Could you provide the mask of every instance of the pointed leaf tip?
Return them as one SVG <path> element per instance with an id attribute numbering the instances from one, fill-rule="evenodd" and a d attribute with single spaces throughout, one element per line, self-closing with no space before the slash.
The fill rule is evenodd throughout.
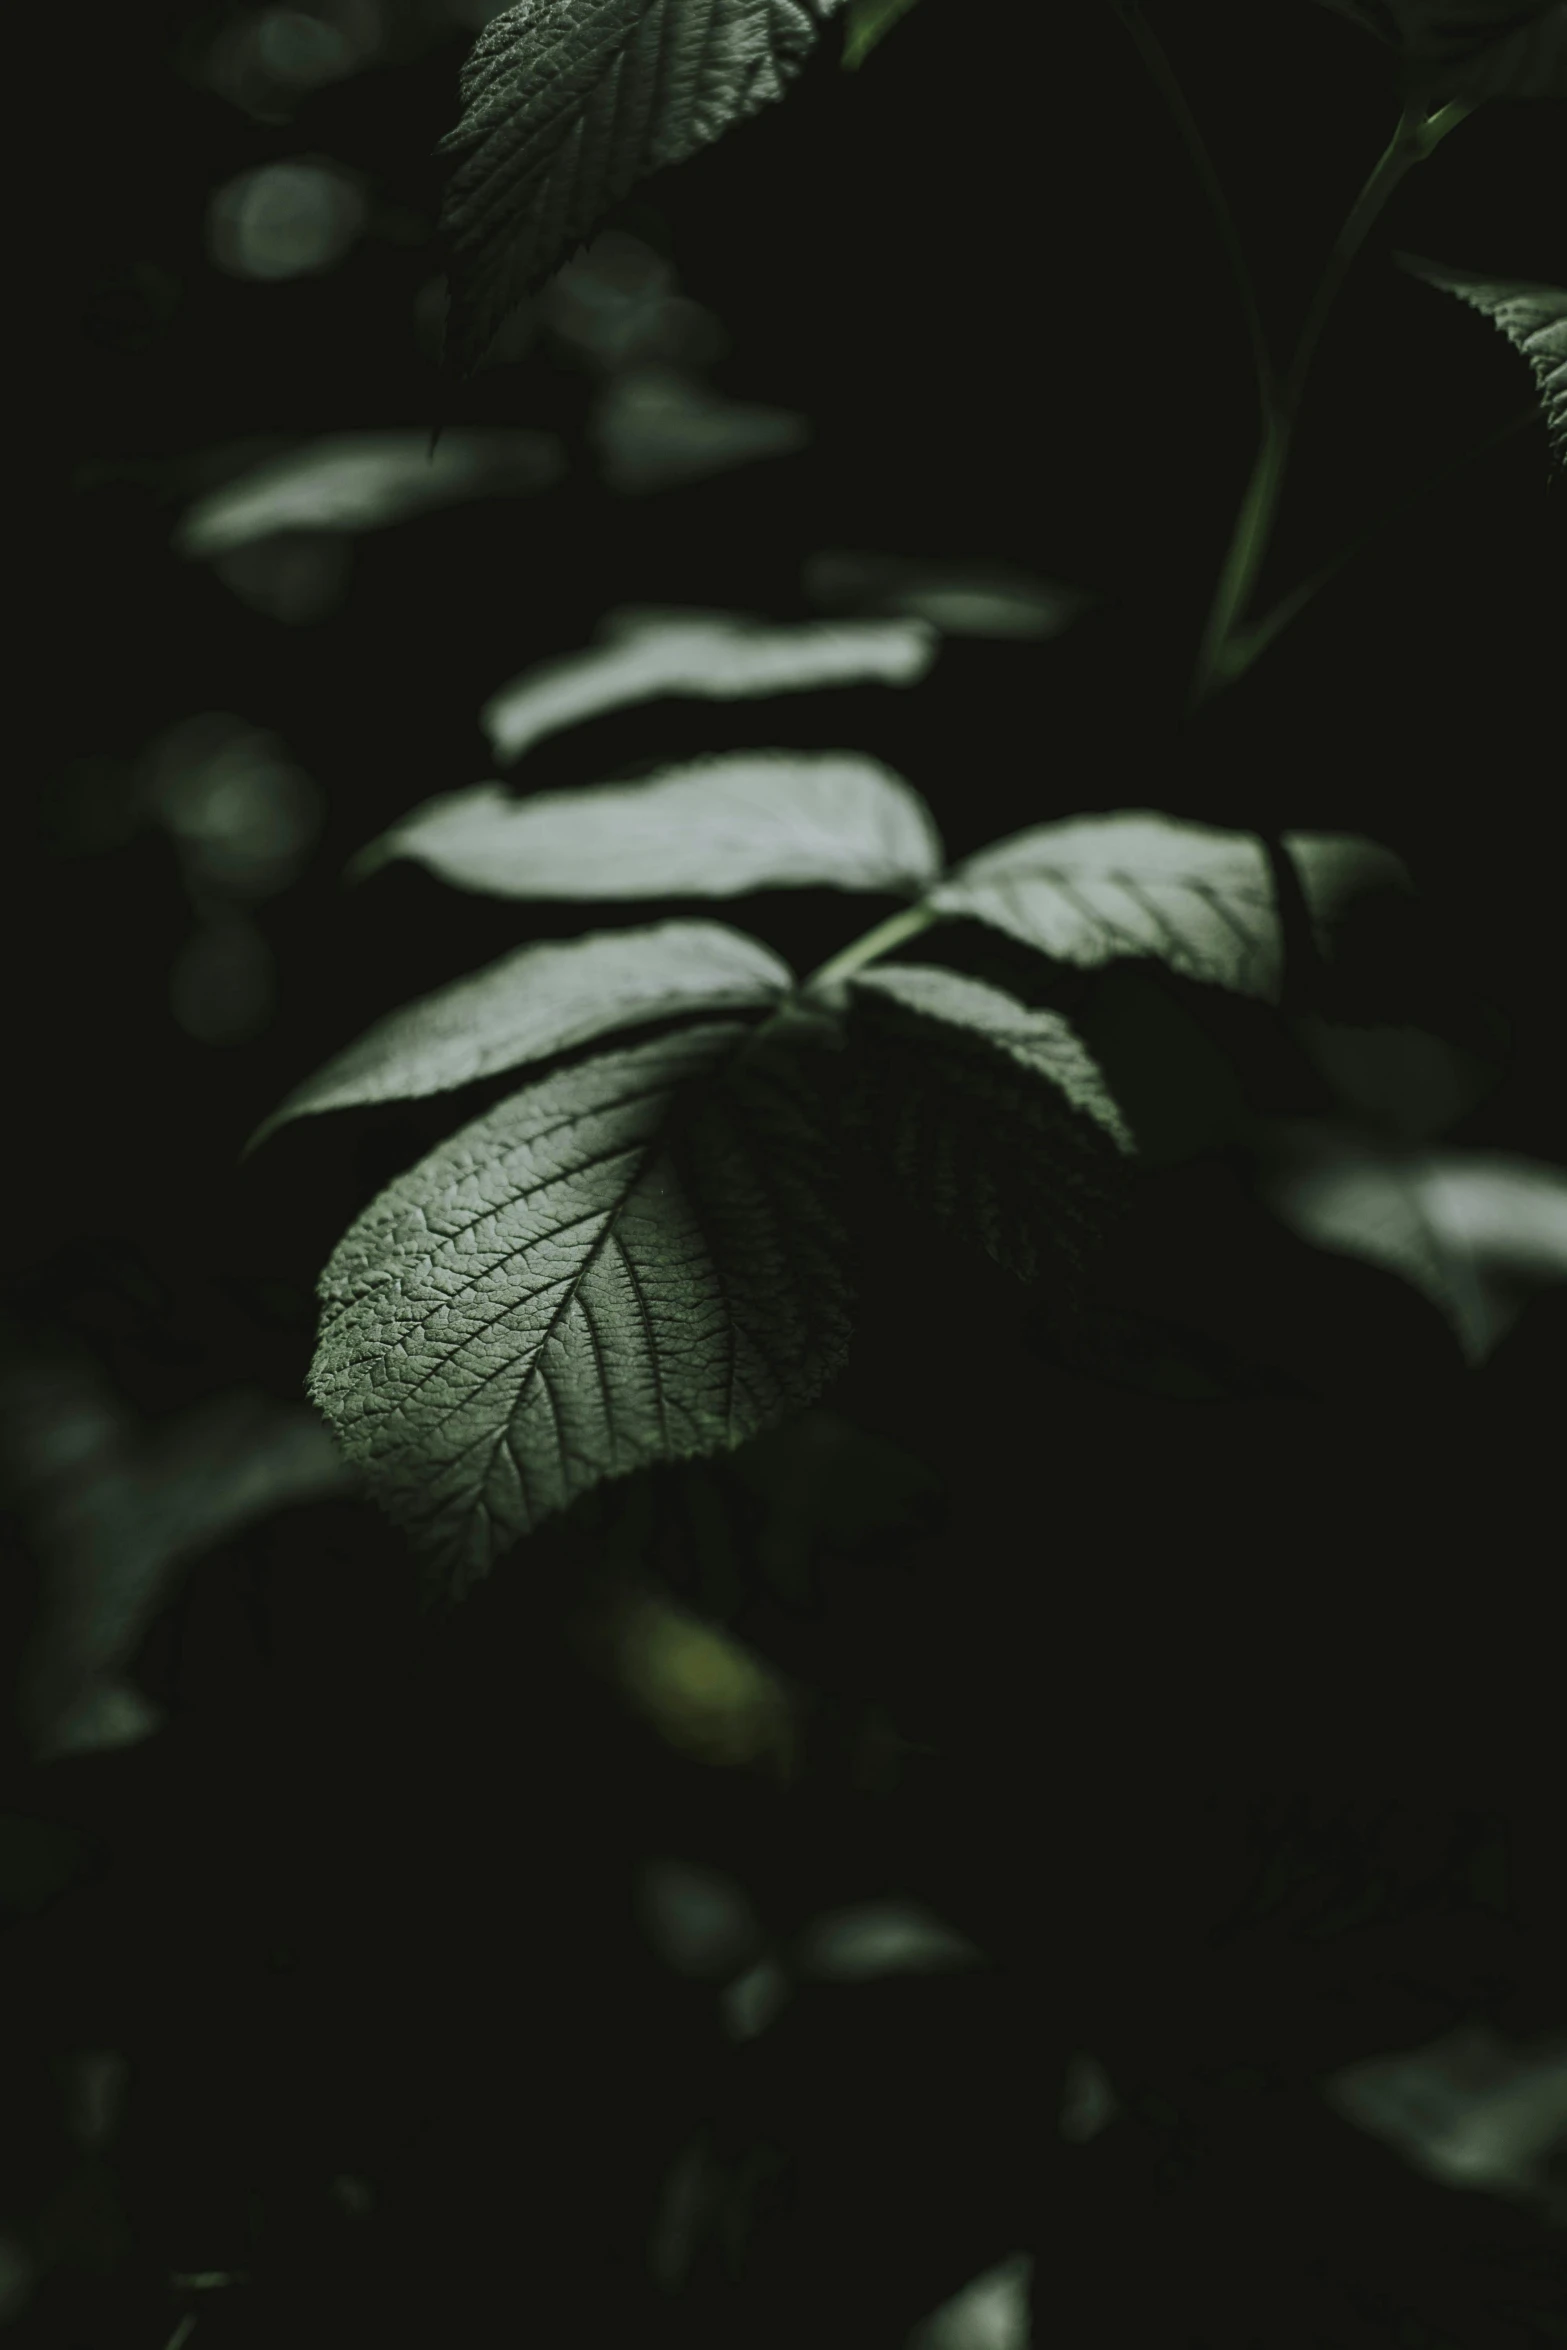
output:
<path id="1" fill-rule="evenodd" d="M 462 374 L 474 374 L 509 315 L 592 233 L 609 210 L 650 173 L 687 159 L 786 94 L 842 0 L 594 0 L 516 0 L 481 30 L 460 76 L 461 117 L 436 150 L 453 163 L 440 218 L 452 289 L 445 341 Z"/>

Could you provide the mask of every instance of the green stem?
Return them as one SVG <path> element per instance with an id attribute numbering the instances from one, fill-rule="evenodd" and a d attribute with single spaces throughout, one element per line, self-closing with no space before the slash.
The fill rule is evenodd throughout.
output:
<path id="1" fill-rule="evenodd" d="M 1224 654 L 1223 679 L 1227 684 L 1242 675 L 1305 606 L 1340 570 L 1391 524 L 1420 503 L 1433 488 L 1487 455 L 1502 443 L 1542 419 L 1538 403 L 1533 402 L 1473 448 L 1454 459 L 1384 511 L 1371 525 L 1275 606 L 1265 618 L 1233 636 Z"/>
<path id="2" fill-rule="evenodd" d="M 1263 416 L 1270 414 L 1275 396 L 1274 369 L 1248 265 L 1235 222 L 1205 142 L 1165 52 L 1144 17 L 1138 0 L 1116 0 L 1117 12 L 1138 47 L 1171 112 L 1214 217 L 1243 308 Z"/>
<path id="3" fill-rule="evenodd" d="M 1337 237 L 1310 306 L 1292 360 L 1265 421 L 1259 451 L 1239 509 L 1201 641 L 1187 712 L 1195 710 L 1232 675 L 1232 640 L 1242 624 L 1269 546 L 1295 427 L 1316 346 L 1339 289 L 1373 223 L 1408 170 L 1428 156 L 1449 132 L 1474 109 L 1474 102 L 1455 100 L 1428 117 L 1406 107 L 1389 143 L 1362 188 Z"/>
<path id="4" fill-rule="evenodd" d="M 903 909 L 874 926 L 826 962 L 804 982 L 802 992 L 818 994 L 945 918 L 941 913 L 923 901 Z"/>

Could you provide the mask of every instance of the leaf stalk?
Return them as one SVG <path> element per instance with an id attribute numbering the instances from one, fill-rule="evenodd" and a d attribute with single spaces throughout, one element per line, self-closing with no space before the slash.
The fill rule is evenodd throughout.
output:
<path id="1" fill-rule="evenodd" d="M 1266 409 L 1259 450 L 1239 508 L 1203 632 L 1188 707 L 1188 717 L 1243 670 L 1299 606 L 1297 602 L 1256 642 L 1239 637 L 1270 543 L 1295 428 L 1316 346 L 1341 286 L 1372 225 L 1407 172 L 1426 157 L 1478 103 L 1455 99 L 1428 117 L 1415 107 L 1405 107 L 1388 145 L 1370 173 L 1339 232 L 1314 295 L 1284 379 Z"/>

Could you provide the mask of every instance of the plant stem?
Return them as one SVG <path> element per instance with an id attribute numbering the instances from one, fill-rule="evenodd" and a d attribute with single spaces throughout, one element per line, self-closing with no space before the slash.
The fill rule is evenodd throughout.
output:
<path id="1" fill-rule="evenodd" d="M 1428 156 L 1453 127 L 1475 109 L 1472 101 L 1455 100 L 1428 117 L 1406 107 L 1386 149 L 1372 170 L 1340 230 L 1315 293 L 1286 375 L 1265 417 L 1260 447 L 1238 513 L 1202 638 L 1188 708 L 1189 715 L 1234 675 L 1234 643 L 1266 556 L 1307 377 L 1321 332 L 1342 283 L 1371 226 L 1410 167 Z"/>
<path id="2" fill-rule="evenodd" d="M 1235 223 L 1205 142 L 1163 48 L 1144 17 L 1138 0 L 1116 0 L 1117 12 L 1138 47 L 1171 112 L 1213 214 L 1231 268 L 1247 324 L 1260 403 L 1265 418 L 1271 411 L 1275 396 L 1275 374 L 1248 265 Z"/>
<path id="3" fill-rule="evenodd" d="M 803 984 L 803 992 L 817 995 L 912 937 L 918 935 L 945 917 L 923 901 L 899 911 L 865 933 L 821 966 Z"/>
<path id="4" fill-rule="evenodd" d="M 1533 401 L 1505 424 L 1395 502 L 1351 542 L 1276 605 L 1266 617 L 1233 636 L 1224 658 L 1224 680 L 1228 683 L 1242 675 L 1323 586 L 1327 585 L 1348 562 L 1393 522 L 1419 504 L 1432 488 L 1489 454 L 1503 442 L 1542 420 L 1539 405 Z"/>

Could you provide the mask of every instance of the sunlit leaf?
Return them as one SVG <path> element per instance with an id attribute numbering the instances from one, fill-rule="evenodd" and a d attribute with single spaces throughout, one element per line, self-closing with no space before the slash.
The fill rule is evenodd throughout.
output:
<path id="1" fill-rule="evenodd" d="M 1008 1270 L 1029 1281 L 1046 1261 L 1083 1258 L 1125 1195 L 1124 1165 L 1136 1148 L 1101 1072 L 1067 1020 L 1050 1011 L 1034 1010 L 986 983 L 936 967 L 899 963 L 863 971 L 847 984 L 854 1084 L 846 1115 L 852 1130 L 907 1199 L 957 1226 Z"/>
<path id="2" fill-rule="evenodd" d="M 1483 1362 L 1516 1318 L 1529 1287 L 1567 1279 L 1567 1172 L 1517 1155 L 1397 1148 L 1318 1120 L 1271 1125 L 1258 1140 L 1263 1197 L 1281 1219 L 1312 1244 L 1395 1271 L 1428 1297 L 1449 1320 L 1471 1367 Z"/>
<path id="3" fill-rule="evenodd" d="M 484 28 L 461 72 L 462 118 L 439 146 L 454 161 L 441 216 L 451 255 L 452 301 L 447 343 L 465 374 L 477 368 L 505 316 L 585 240 L 607 212 L 650 173 L 685 160 L 784 95 L 842 0 L 520 0 Z"/>
<path id="4" fill-rule="evenodd" d="M 563 478 L 567 465 L 561 442 L 551 434 L 526 430 L 450 429 L 431 455 L 427 433 L 386 431 L 330 436 L 278 456 L 223 484 L 188 508 L 175 533 L 175 547 L 193 558 L 216 555 L 283 531 L 366 532 L 472 498 L 524 494 L 549 488 Z"/>
<path id="5" fill-rule="evenodd" d="M 1549 285 L 1506 280 L 1450 269 L 1404 252 L 1394 256 L 1406 270 L 1437 288 L 1451 292 L 1492 321 L 1530 365 L 1547 430 L 1549 446 L 1558 464 L 1567 468 L 1567 289 Z"/>
<path id="6" fill-rule="evenodd" d="M 614 710 L 667 695 L 727 700 L 869 682 L 912 685 L 927 673 L 939 649 L 935 632 L 918 621 L 885 619 L 776 625 L 725 611 L 632 608 L 609 614 L 600 625 L 598 646 L 538 664 L 490 699 L 479 718 L 498 760 L 513 761 L 545 736 Z"/>
<path id="7" fill-rule="evenodd" d="M 250 1149 L 290 1118 L 360 1104 L 420 1097 L 461 1087 L 504 1070 L 543 1059 L 616 1030 L 704 1007 L 714 1010 L 768 1005 L 791 987 L 793 974 L 769 949 L 741 933 L 712 922 L 672 922 L 528 945 L 384 1018 L 294 1091 L 255 1134 Z"/>
<path id="8" fill-rule="evenodd" d="M 1062 962 L 1091 968 L 1124 956 L 1155 957 L 1181 976 L 1277 1002 L 1283 971 L 1283 940 L 1266 849 L 1257 837 L 1142 809 L 1048 823 L 1012 836 L 966 860 L 928 895 L 935 910 L 987 922 Z M 1356 836 L 1295 833 L 1284 836 L 1322 946 L 1340 909 L 1361 891 L 1388 884 L 1408 886 L 1402 867 L 1392 853 Z"/>
<path id="9" fill-rule="evenodd" d="M 410 857 L 457 886 L 491 895 L 545 900 L 731 896 L 774 887 L 819 887 L 913 893 L 941 867 L 941 848 L 924 801 L 888 767 L 860 753 L 763 752 L 714 755 L 625 785 L 594 785 L 514 799 L 497 783 L 443 796 L 412 813 L 355 862 L 361 875 L 394 857 Z"/>
<path id="10" fill-rule="evenodd" d="M 320 1280 L 324 1314 L 309 1388 L 378 1501 L 415 1536 L 445 1589 L 459 1594 L 512 1543 L 600 1482 L 653 1462 L 720 1453 L 814 1399 L 845 1358 L 848 1322 L 841 1236 L 828 1204 L 833 1149 L 796 1051 L 757 1039 L 753 1023 L 710 1021 L 575 1065 L 528 1086 L 462 1129 L 384 1191 L 342 1239 Z"/>

